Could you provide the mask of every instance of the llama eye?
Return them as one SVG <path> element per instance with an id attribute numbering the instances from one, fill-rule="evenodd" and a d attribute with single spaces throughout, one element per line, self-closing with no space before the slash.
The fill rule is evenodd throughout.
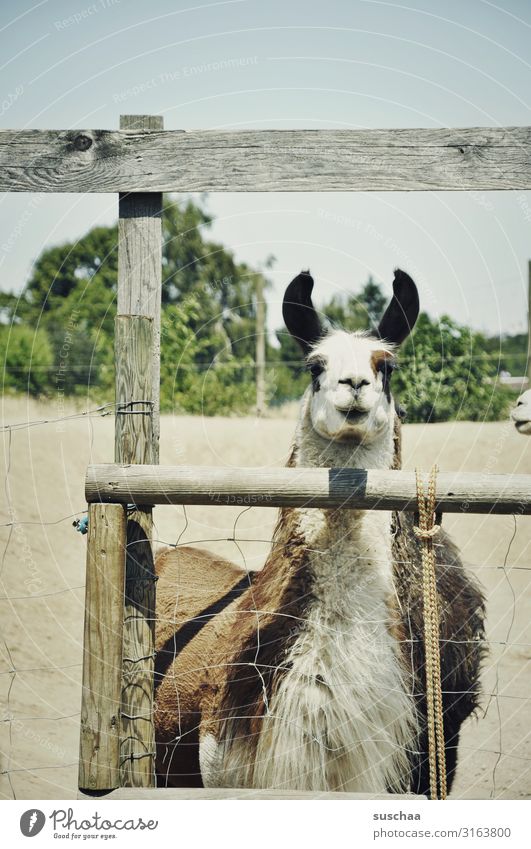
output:
<path id="1" fill-rule="evenodd" d="M 321 375 L 324 370 L 324 364 L 317 362 L 313 362 L 307 365 L 313 380 L 317 379 Z"/>
<path id="2" fill-rule="evenodd" d="M 376 370 L 383 375 L 384 379 L 389 378 L 395 369 L 396 369 L 397 365 L 394 361 L 385 358 L 376 362 Z"/>
<path id="3" fill-rule="evenodd" d="M 325 366 L 323 362 L 314 360 L 307 364 L 307 368 L 311 375 L 312 381 L 312 386 L 315 393 L 320 390 L 319 376 L 323 373 Z"/>

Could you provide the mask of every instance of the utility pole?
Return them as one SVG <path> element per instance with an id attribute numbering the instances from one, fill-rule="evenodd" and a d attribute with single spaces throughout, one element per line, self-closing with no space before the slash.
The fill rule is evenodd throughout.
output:
<path id="1" fill-rule="evenodd" d="M 266 331 L 265 324 L 265 317 L 266 313 L 265 304 L 263 293 L 263 276 L 259 273 L 256 278 L 256 288 L 255 292 L 256 296 L 256 412 L 257 416 L 263 415 L 265 411 L 265 335 Z"/>

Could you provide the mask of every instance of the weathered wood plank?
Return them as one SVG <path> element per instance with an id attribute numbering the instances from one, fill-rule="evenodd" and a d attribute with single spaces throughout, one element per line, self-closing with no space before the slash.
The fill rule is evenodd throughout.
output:
<path id="1" fill-rule="evenodd" d="M 162 193 L 122 193 L 119 197 L 119 262 L 117 296 L 117 313 L 147 316 L 153 320 L 152 358 L 152 394 L 153 406 L 151 442 L 152 448 L 152 462 L 158 462 L 160 431 L 160 346 L 162 267 L 162 228 L 161 221 L 163 198 Z M 163 117 L 157 116 L 124 115 L 119 118 L 121 130 L 163 130 Z"/>
<path id="2" fill-rule="evenodd" d="M 133 276 L 126 279 L 123 286 L 118 286 L 117 299 L 117 314 L 145 315 L 154 318 L 160 308 L 161 258 L 161 215 L 162 195 L 158 193 L 134 193 L 127 194 L 121 193 L 119 200 L 119 249 L 123 246 L 128 255 L 122 263 L 122 270 L 125 274 L 126 269 L 135 269 Z"/>
<path id="3" fill-rule="evenodd" d="M 88 529 L 83 660 L 83 675 L 80 738 L 79 787 L 89 791 L 110 789 L 120 786 L 120 721 L 124 579 L 125 569 L 126 519 L 124 506 L 115 504 L 91 504 L 88 511 L 89 519 Z"/>
<path id="4" fill-rule="evenodd" d="M 154 651 L 155 586 L 153 558 L 151 546 L 152 526 L 152 513 L 149 499 L 136 502 L 138 509 L 129 512 L 127 526 L 127 546 L 123 643 L 124 658 L 123 669 L 121 729 L 122 786 L 154 786 L 153 764 L 154 734 L 152 719 Z M 152 379 L 151 374 L 153 327 L 153 320 L 145 316 L 117 315 L 115 324 L 116 386 L 117 409 L 115 431 L 115 458 L 131 463 L 151 462 L 153 455 L 152 432 Z M 131 404 L 134 400 L 148 403 Z"/>
<path id="5" fill-rule="evenodd" d="M 268 790 L 237 788 L 159 788 L 155 789 L 137 788 L 120 788 L 107 794 L 97 801 L 112 800 L 144 800 L 148 799 L 161 800 L 292 800 L 300 799 L 312 800 L 384 800 L 389 802 L 395 800 L 426 800 L 425 796 L 410 794 L 391 794 L 385 793 L 375 794 L 367 793 L 296 791 Z M 81 793 L 78 798 L 82 799 L 88 797 Z"/>
<path id="6" fill-rule="evenodd" d="M 152 514 L 149 499 L 135 502 L 139 509 L 129 513 L 127 525 L 127 546 L 123 643 L 124 655 L 122 693 L 121 738 L 122 786 L 154 786 L 153 756 L 154 746 L 154 730 L 152 721 L 154 650 L 155 585 L 153 559 L 151 546 L 152 526 Z M 115 322 L 116 386 L 117 409 L 115 431 L 115 458 L 130 463 L 141 463 L 153 460 L 152 425 L 152 355 L 153 319 L 145 316 L 118 315 Z M 134 400 L 148 403 L 132 404 Z"/>
<path id="7" fill-rule="evenodd" d="M 531 189 L 531 127 L 493 127 L 452 129 L 309 130 L 194 131 L 106 130 L 0 130 L 0 191 L 63 192 L 264 191 L 371 191 L 502 190 Z"/>
<path id="8" fill-rule="evenodd" d="M 116 398 L 117 407 L 115 429 L 115 457 L 118 463 L 153 463 L 153 418 L 152 414 L 153 408 L 151 371 L 153 336 L 153 319 L 146 316 L 117 315 L 115 322 Z"/>
<path id="9" fill-rule="evenodd" d="M 93 465 L 88 467 L 85 490 L 87 501 L 125 502 L 161 504 L 234 505 L 337 507 L 388 510 L 416 510 L 416 491 L 415 474 L 409 471 L 311 468 L 227 468 L 192 466 L 148 466 Z M 437 478 L 437 508 L 448 512 L 514 514 L 531 515 L 531 475 L 494 475 L 454 472 L 440 473 Z"/>
<path id="10" fill-rule="evenodd" d="M 161 220 L 162 194 L 119 194 L 119 215 L 118 312 L 115 328 L 117 414 L 116 419 L 115 460 L 128 463 L 158 463 L 159 423 L 161 263 Z M 155 784 L 153 705 L 155 602 L 155 581 L 152 548 L 152 513 L 149 500 L 137 503 L 137 509 L 128 512 L 124 626 L 123 633 L 124 656 L 123 665 L 121 729 L 121 786 L 151 787 Z M 121 116 L 121 129 L 141 132 L 162 129 L 162 119 L 155 116 Z"/>
<path id="11" fill-rule="evenodd" d="M 153 721 L 155 630 L 155 580 L 151 541 L 152 535 L 152 512 L 150 508 L 138 509 L 128 514 L 127 533 L 127 547 L 123 644 L 121 731 L 121 774 L 120 787 L 150 787 L 155 785 L 154 764 L 155 738 Z"/>

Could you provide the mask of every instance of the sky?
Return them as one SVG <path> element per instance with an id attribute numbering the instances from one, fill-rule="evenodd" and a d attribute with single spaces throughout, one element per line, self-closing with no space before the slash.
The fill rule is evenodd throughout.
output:
<path id="1" fill-rule="evenodd" d="M 3 0 L 0 6 L 0 128 L 117 129 L 120 114 L 162 114 L 165 129 L 331 128 L 510 126 L 531 124 L 531 2 L 518 0 L 495 3 L 484 0 L 412 0 L 404 3 L 380 0 L 329 0 L 325 4 L 298 0 L 236 0 L 202 3 L 191 0 L 69 0 Z M 371 274 L 390 293 L 394 267 L 400 266 L 412 275 L 420 288 L 421 306 L 434 316 L 445 314 L 490 334 L 525 332 L 527 325 L 527 278 L 531 247 L 531 191 L 454 193 L 272 193 L 210 194 L 205 204 L 215 220 L 208 236 L 227 245 L 237 258 L 257 267 L 274 254 L 268 310 L 269 328 L 281 326 L 281 298 L 287 282 L 303 268 L 310 268 L 316 282 L 314 294 L 317 305 L 335 293 L 357 291 Z M 0 197 L 0 289 L 22 292 L 35 258 L 47 246 L 78 238 L 94 225 L 114 223 L 118 214 L 115 194 L 50 195 L 11 194 Z"/>

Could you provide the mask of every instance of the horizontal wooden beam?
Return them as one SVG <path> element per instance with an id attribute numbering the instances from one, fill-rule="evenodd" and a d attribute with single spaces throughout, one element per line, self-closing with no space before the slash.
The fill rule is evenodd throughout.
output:
<path id="1" fill-rule="evenodd" d="M 39 192 L 289 191 L 531 190 L 531 127 L 494 127 L 454 129 L 304 130 L 196 131 L 119 130 L 0 130 L 0 191 Z"/>
<path id="2" fill-rule="evenodd" d="M 287 800 L 304 799 L 313 801 L 322 800 L 383 800 L 388 802 L 396 800 L 426 800 L 425 796 L 406 793 L 402 794 L 380 793 L 356 793 L 333 791 L 309 791 L 271 790 L 240 788 L 162 788 L 153 789 L 143 788 L 120 788 L 102 796 L 98 799 L 98 803 L 105 800 L 218 800 Z M 80 793 L 77 798 L 82 799 L 91 798 L 88 794 Z"/>
<path id="3" fill-rule="evenodd" d="M 366 470 L 347 468 L 229 468 L 190 466 L 164 466 L 103 464 L 88 466 L 85 491 L 87 501 L 148 504 L 227 505 L 255 505 L 275 507 L 281 506 L 393 510 L 416 510 L 416 492 L 415 473 L 406 471 Z M 447 512 L 513 514 L 531 514 L 531 475 L 495 475 L 449 472 L 438 474 L 437 483 L 438 508 Z"/>

